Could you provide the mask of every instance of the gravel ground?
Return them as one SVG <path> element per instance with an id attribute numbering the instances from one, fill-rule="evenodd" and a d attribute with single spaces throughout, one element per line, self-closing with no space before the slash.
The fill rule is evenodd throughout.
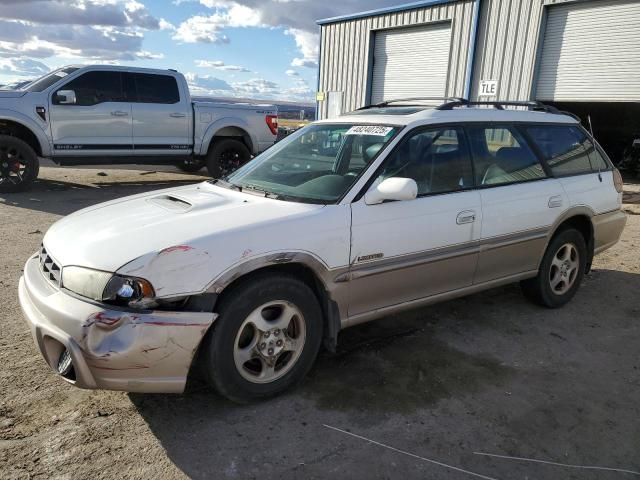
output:
<path id="1" fill-rule="evenodd" d="M 477 455 L 482 452 L 586 466 L 595 466 L 640 471 L 640 236 L 640 184 L 627 184 L 625 198 L 630 220 L 619 245 L 597 258 L 594 267 L 574 301 L 561 310 L 549 311 L 526 303 L 515 285 L 355 327 L 341 334 L 338 355 L 322 354 L 311 374 L 299 388 L 274 400 L 250 406 L 235 406 L 218 397 L 196 379 L 184 395 L 148 395 L 78 390 L 53 375 L 36 350 L 18 306 L 17 287 L 23 263 L 38 247 L 45 231 L 55 220 L 77 209 L 106 200 L 148 190 L 198 181 L 200 177 L 172 172 L 113 169 L 63 169 L 45 166 L 32 192 L 0 198 L 0 478 L 82 478 L 311 479 L 315 478 L 392 479 L 400 478 L 459 479 L 473 478 L 514 479 L 615 479 L 638 478 L 632 473 L 582 469 Z M 470 472 L 450 469 L 427 461 L 435 460 Z M 366 440 L 383 443 L 396 451 Z"/>

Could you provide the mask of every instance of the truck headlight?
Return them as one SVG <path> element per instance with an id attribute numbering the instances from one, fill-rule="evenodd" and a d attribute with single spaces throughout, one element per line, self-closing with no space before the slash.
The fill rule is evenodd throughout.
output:
<path id="1" fill-rule="evenodd" d="M 136 308 L 147 308 L 155 305 L 155 293 L 152 285 L 146 279 L 116 275 L 112 273 L 100 271 L 82 267 L 71 266 L 62 268 L 62 286 L 67 289 L 79 295 L 99 301 L 103 301 L 123 306 L 128 306 Z"/>

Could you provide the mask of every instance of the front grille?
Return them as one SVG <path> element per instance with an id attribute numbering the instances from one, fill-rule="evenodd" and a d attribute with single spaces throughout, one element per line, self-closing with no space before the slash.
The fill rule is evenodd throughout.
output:
<path id="1" fill-rule="evenodd" d="M 61 284 L 61 271 L 59 266 L 47 252 L 42 244 L 39 255 L 39 259 L 42 271 L 45 278 L 55 286 L 59 288 Z"/>

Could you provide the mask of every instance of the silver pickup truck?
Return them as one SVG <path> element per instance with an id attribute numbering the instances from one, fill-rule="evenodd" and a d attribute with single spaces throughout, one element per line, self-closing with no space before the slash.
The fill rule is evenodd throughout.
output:
<path id="1" fill-rule="evenodd" d="M 173 163 L 186 171 L 197 171 L 205 166 L 214 178 L 224 176 L 273 144 L 277 136 L 277 111 L 275 106 L 192 100 L 185 77 L 176 71 L 113 66 L 67 66 L 54 71 L 16 91 L 0 91 L 0 194 L 25 190 L 38 177 L 39 157 L 49 158 L 61 165 L 120 163 L 155 164 Z"/>

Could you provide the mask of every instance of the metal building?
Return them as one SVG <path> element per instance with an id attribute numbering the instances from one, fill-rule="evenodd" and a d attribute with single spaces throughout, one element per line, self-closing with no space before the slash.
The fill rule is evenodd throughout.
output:
<path id="1" fill-rule="evenodd" d="M 574 112 L 584 118 L 590 115 L 598 136 L 614 150 L 620 149 L 628 137 L 640 132 L 640 0 L 424 0 L 414 3 L 319 21 L 321 37 L 318 83 L 318 118 L 330 118 L 368 104 L 396 98 L 419 96 L 454 96 L 485 100 L 541 100 Z"/>

